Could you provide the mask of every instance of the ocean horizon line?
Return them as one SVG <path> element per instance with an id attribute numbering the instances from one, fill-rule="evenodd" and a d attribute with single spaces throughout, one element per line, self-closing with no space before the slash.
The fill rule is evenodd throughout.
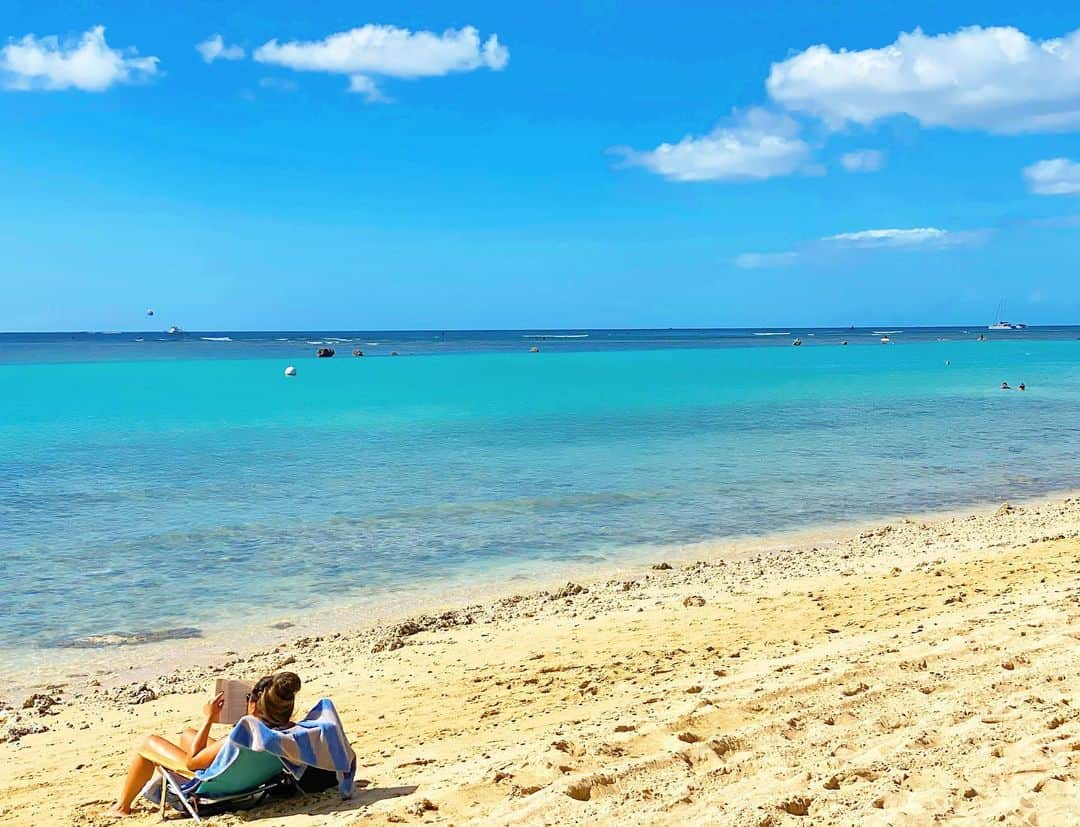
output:
<path id="1" fill-rule="evenodd" d="M 914 330 L 988 329 L 988 325 L 983 322 L 936 324 L 920 323 L 908 324 L 896 321 L 881 321 L 865 324 L 778 324 L 706 326 L 537 326 L 509 327 L 353 327 L 241 328 L 216 327 L 179 329 L 178 334 L 191 335 L 213 333 L 261 334 L 278 333 L 293 334 L 346 332 L 351 333 L 393 334 L 438 333 L 444 334 L 546 332 L 593 331 L 616 332 L 684 332 L 781 330 L 818 331 L 871 330 L 875 328 L 896 327 L 895 333 Z M 138 335 L 167 333 L 167 329 L 160 328 L 132 329 L 111 330 L 0 330 L 0 336 L 43 335 Z M 1025 324 L 1023 329 L 1031 330 L 1080 327 L 1080 321 L 1074 322 Z"/>

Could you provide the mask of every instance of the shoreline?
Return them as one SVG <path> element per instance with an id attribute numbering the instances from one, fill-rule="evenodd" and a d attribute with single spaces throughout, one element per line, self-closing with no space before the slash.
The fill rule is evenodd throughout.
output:
<path id="1" fill-rule="evenodd" d="M 884 524 L 954 520 L 975 515 L 986 517 L 1002 504 L 998 501 L 926 512 L 894 514 L 824 523 L 801 528 L 670 545 L 643 545 L 621 548 L 600 564 L 560 561 L 558 575 L 503 571 L 477 584 L 474 572 L 461 573 L 436 591 L 429 580 L 384 590 L 374 597 L 345 599 L 305 613 L 284 612 L 282 618 L 242 621 L 232 618 L 197 628 L 198 634 L 149 642 L 80 647 L 44 647 L 31 650 L 50 665 L 35 672 L 32 680 L 0 679 L 0 704 L 13 702 L 36 691 L 58 687 L 78 695 L 98 686 L 113 688 L 130 683 L 143 683 L 185 670 L 204 669 L 240 657 L 253 657 L 310 638 L 374 635 L 420 614 L 442 614 L 508 600 L 527 599 L 562 587 L 568 579 L 587 587 L 607 579 L 640 576 L 655 562 L 736 561 L 755 554 L 810 553 Z M 1080 496 L 1080 489 L 1066 489 L 1010 502 L 1025 509 L 1048 507 Z M 32 659 L 17 655 L 6 666 L 10 675 L 28 667 Z M 522 569 L 539 568 L 551 561 L 518 561 Z M 351 616 L 366 615 L 364 622 L 342 621 L 342 616 Z M 155 630 L 137 630 L 153 635 Z M 104 637 L 115 630 L 99 633 Z"/>
<path id="2" fill-rule="evenodd" d="M 732 557 L 657 563 L 633 575 L 566 584 L 556 591 L 533 591 L 349 634 L 309 637 L 207 667 L 183 668 L 144 683 L 48 691 L 3 715 L 0 755 L 9 771 L 0 782 L 0 825 L 67 823 L 86 827 L 155 823 L 156 811 L 141 804 L 135 817 L 120 823 L 103 813 L 135 738 L 152 731 L 170 735 L 193 719 L 215 676 L 251 677 L 287 666 L 303 676 L 302 707 L 323 696 L 333 697 L 357 749 L 362 790 L 346 803 L 333 794 L 286 800 L 259 809 L 257 817 L 265 826 L 400 824 L 583 824 L 866 825 L 985 822 L 1068 824 L 1080 805 L 1080 718 L 1074 696 L 1080 681 L 1080 499 L 1068 496 L 933 519 L 905 518 L 819 539 L 813 554 L 796 542 L 765 550 L 759 539 Z M 215 824 L 243 824 L 237 816 L 223 816 Z"/>

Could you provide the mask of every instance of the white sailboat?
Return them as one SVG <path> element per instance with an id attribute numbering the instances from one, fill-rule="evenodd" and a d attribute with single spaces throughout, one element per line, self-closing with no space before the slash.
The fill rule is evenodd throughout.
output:
<path id="1" fill-rule="evenodd" d="M 995 313 L 995 320 L 988 327 L 989 330 L 1022 330 L 1027 328 L 1026 323 L 1015 323 L 1002 319 L 1005 304 L 1004 300 L 1001 300 Z"/>

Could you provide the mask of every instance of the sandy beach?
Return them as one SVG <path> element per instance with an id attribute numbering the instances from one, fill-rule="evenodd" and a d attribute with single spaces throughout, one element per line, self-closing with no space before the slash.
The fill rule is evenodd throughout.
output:
<path id="1" fill-rule="evenodd" d="M 327 695 L 337 703 L 357 750 L 361 790 L 348 802 L 331 793 L 279 802 L 244 815 L 218 816 L 211 823 L 277 825 L 456 824 L 523 825 L 710 824 L 726 825 L 1075 824 L 1080 820 L 1080 657 L 1080 499 L 1072 497 L 1021 506 L 1000 505 L 970 515 L 892 521 L 855 534 L 797 543 L 762 543 L 752 551 L 706 546 L 693 558 L 415 618 L 392 626 L 298 640 L 269 652 L 241 653 L 211 668 L 186 669 L 137 686 L 52 688 L 0 712 L 0 825 L 120 824 L 104 814 L 136 739 L 149 731 L 172 735 L 195 719 L 214 675 L 253 677 L 287 664 L 305 680 L 300 706 Z M 150 805 L 141 805 L 128 824 L 157 823 Z"/>

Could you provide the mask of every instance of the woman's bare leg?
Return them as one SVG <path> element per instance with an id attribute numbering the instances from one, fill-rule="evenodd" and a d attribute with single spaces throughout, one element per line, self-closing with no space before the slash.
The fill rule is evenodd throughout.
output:
<path id="1" fill-rule="evenodd" d="M 155 764 L 160 763 L 170 766 L 184 766 L 189 755 L 180 747 L 161 737 L 152 735 L 146 737 L 135 751 L 119 795 L 110 812 L 117 814 L 130 814 L 130 804 L 153 775 Z"/>
<path id="2" fill-rule="evenodd" d="M 192 744 L 197 733 L 197 729 L 190 727 L 184 729 L 180 736 L 180 748 L 190 755 Z"/>

